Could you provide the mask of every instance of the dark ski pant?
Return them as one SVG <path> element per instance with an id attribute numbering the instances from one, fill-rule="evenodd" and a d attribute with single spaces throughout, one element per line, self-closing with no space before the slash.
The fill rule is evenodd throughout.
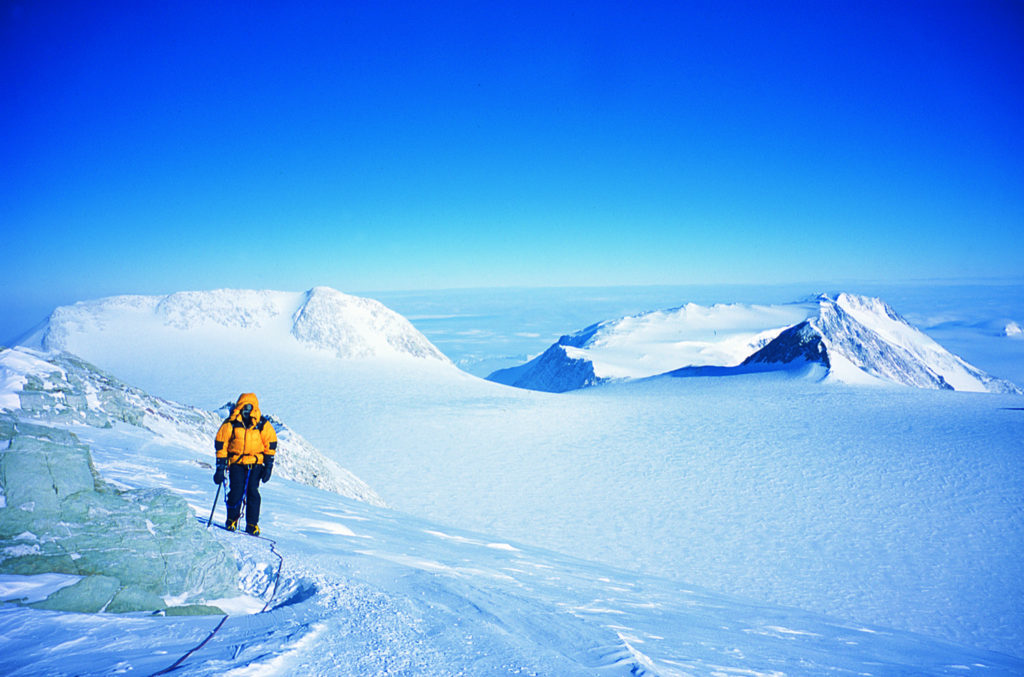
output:
<path id="1" fill-rule="evenodd" d="M 245 493 L 246 524 L 251 525 L 257 524 L 260 516 L 261 498 L 259 491 L 260 483 L 264 465 L 248 465 L 234 464 L 228 467 L 229 485 L 229 490 L 226 497 L 227 509 L 227 522 L 231 522 L 239 519 L 242 507 L 242 498 Z"/>

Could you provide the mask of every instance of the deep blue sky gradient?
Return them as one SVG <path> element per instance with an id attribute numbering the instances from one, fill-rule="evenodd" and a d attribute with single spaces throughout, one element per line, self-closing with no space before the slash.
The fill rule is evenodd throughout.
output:
<path id="1" fill-rule="evenodd" d="M 831 279 L 1018 278 L 1024 275 L 1024 2 L 790 2 L 554 3 L 246 2 L 228 0 L 210 3 L 0 2 L 0 316 L 0 338 L 44 317 L 51 305 L 106 295 L 224 287 L 300 289 L 323 283 L 349 292 L 453 287 L 794 282 Z"/>

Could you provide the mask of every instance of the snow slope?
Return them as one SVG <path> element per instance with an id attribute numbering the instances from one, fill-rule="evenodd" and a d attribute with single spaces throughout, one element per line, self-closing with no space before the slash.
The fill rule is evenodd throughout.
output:
<path id="1" fill-rule="evenodd" d="M 1024 670 L 1024 660 L 877 626 L 845 622 L 803 611 L 750 601 L 665 579 L 633 573 L 494 537 L 452 528 L 275 477 L 264 489 L 264 521 L 272 541 L 217 529 L 200 531 L 232 554 L 237 563 L 239 591 L 256 598 L 253 604 L 224 616 L 179 617 L 144 613 L 74 613 L 0 603 L 0 672 L 6 675 L 66 675 L 153 674 L 177 666 L 172 674 L 205 675 L 554 675 L 686 675 L 955 674 L 1012 675 Z M 32 411 L 27 416 L 59 433 L 79 436 L 105 480 L 139 497 L 177 494 L 204 521 L 213 492 L 208 469 L 194 463 L 195 451 L 173 438 L 121 421 L 102 428 L 54 411 Z M 57 597 L 64 581 L 42 574 L 0 577 L 4 599 Z M 174 557 L 204 563 L 209 555 L 191 553 Z M 86 396 L 81 384 L 70 383 L 67 395 Z M 159 460 L 161 472 L 137 472 Z M 27 413 L 15 409 L 5 415 L 16 420 Z M 3 452 L 5 457 L 22 453 L 13 447 Z M 86 399 L 86 412 L 97 401 Z"/>
<path id="2" fill-rule="evenodd" d="M 228 351 L 208 341 L 204 331 L 178 332 L 160 325 L 123 323 L 121 344 L 91 340 L 86 330 L 77 339 L 93 362 L 160 395 L 213 410 L 241 391 L 257 391 L 266 411 L 288 421 L 329 457 L 366 480 L 392 507 L 432 520 L 585 557 L 596 562 L 868 624 L 890 627 L 1015 654 L 1024 643 L 1019 563 L 1024 557 L 1024 465 L 1018 451 L 1024 428 L 1018 396 L 812 383 L 775 373 L 738 375 L 734 378 L 660 378 L 554 395 L 502 386 L 467 376 L 445 362 L 407 357 L 340 359 L 326 351 L 297 350 L 291 339 Z"/>
<path id="3" fill-rule="evenodd" d="M 213 461 L 212 439 L 233 402 L 219 416 L 211 412 L 154 397 L 139 389 L 129 386 L 73 355 L 59 352 L 44 353 L 24 348 L 0 349 L 0 410 L 17 410 L 24 419 L 60 420 L 94 426 L 109 427 L 115 420 L 140 427 L 193 449 L 201 461 L 208 464 Z M 367 484 L 322 454 L 301 436 L 276 417 L 270 417 L 278 436 L 280 455 L 275 470 L 279 476 L 382 506 L 384 502 Z"/>
<path id="4" fill-rule="evenodd" d="M 656 311 L 600 323 L 561 339 L 541 355 L 523 365 L 494 372 L 488 379 L 499 383 L 548 392 L 561 392 L 615 380 L 644 377 L 670 372 L 680 376 L 735 373 L 702 367 L 766 366 L 811 363 L 822 365 L 830 381 L 865 384 L 883 381 L 918 387 L 973 391 L 1021 392 L 1014 384 L 988 375 L 952 354 L 908 323 L 880 299 L 845 294 L 822 295 L 812 302 L 770 306 L 720 305 L 705 307 L 692 304 L 668 311 Z"/>

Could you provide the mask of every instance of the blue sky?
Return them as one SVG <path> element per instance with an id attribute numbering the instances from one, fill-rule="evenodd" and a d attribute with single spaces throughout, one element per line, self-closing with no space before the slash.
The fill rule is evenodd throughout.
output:
<path id="1" fill-rule="evenodd" d="M 460 287 L 793 282 L 830 279 L 1021 278 L 1024 266 L 1024 2 L 993 2 L 575 3 L 296 3 L 227 1 L 213 3 L 3 2 L 0 7 L 0 217 L 3 257 L 0 338 L 43 318 L 52 305 L 112 294 L 226 287 L 300 289 L 323 283 L 349 292 Z"/>

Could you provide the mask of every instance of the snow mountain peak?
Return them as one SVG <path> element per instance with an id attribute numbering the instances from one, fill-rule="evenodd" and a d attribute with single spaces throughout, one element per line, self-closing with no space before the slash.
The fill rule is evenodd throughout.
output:
<path id="1" fill-rule="evenodd" d="M 317 286 L 305 293 L 302 304 L 295 313 L 291 333 L 299 341 L 311 347 L 332 351 L 339 357 L 348 359 L 371 357 L 392 353 L 447 362 L 447 358 L 403 317 L 374 300 L 345 294 L 329 287 Z"/>
<path id="2" fill-rule="evenodd" d="M 993 377 L 965 362 L 909 323 L 881 299 L 844 293 L 819 295 L 817 312 L 801 323 L 784 331 L 767 345 L 744 360 L 743 365 L 789 365 L 814 362 L 827 369 L 827 378 L 843 382 L 867 383 L 881 381 L 922 388 L 954 390 L 1000 392 L 1021 392 L 1014 384 Z"/>
<path id="3" fill-rule="evenodd" d="M 831 381 L 854 383 L 894 383 L 921 388 L 1003 392 L 1021 392 L 1013 383 L 992 377 L 955 356 L 912 325 L 881 299 L 847 293 L 820 294 L 797 303 L 776 305 L 719 304 L 706 307 L 691 303 L 667 310 L 653 311 L 594 324 L 579 332 L 561 337 L 558 342 L 524 365 L 495 372 L 488 377 L 492 381 L 535 390 L 561 392 L 611 381 L 660 375 L 688 376 L 815 367 L 808 372 Z"/>
<path id="4" fill-rule="evenodd" d="M 58 350 L 89 356 L 115 345 L 136 345 L 142 342 L 164 342 L 180 347 L 184 333 L 200 338 L 205 345 L 239 346 L 323 352 L 345 360 L 402 356 L 448 363 L 448 359 L 403 317 L 374 300 L 348 295 L 328 287 L 319 286 L 303 293 L 228 289 L 177 292 L 164 296 L 115 296 L 56 308 L 43 327 L 21 343 L 49 351 Z"/>

